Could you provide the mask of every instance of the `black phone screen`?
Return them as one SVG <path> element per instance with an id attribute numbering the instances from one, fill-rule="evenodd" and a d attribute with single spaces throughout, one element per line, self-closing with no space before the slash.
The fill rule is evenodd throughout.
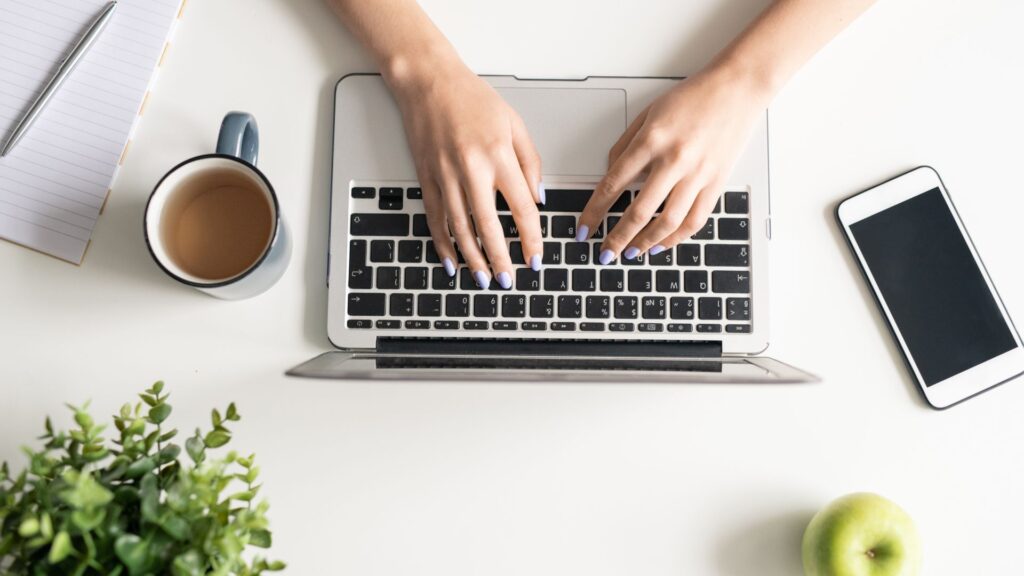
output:
<path id="1" fill-rule="evenodd" d="M 930 386 L 987 361 L 1015 348 L 1015 339 L 941 191 L 935 188 L 850 225 L 853 236 L 887 306 L 926 385 Z"/>

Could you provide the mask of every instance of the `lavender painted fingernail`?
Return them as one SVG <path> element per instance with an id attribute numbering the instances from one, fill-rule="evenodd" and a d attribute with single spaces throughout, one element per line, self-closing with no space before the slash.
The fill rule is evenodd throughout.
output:
<path id="1" fill-rule="evenodd" d="M 542 262 L 541 255 L 533 255 L 530 260 L 530 266 L 533 271 L 540 271 Z"/>
<path id="2" fill-rule="evenodd" d="M 546 204 L 546 188 L 543 182 L 538 183 L 538 194 L 540 201 L 541 206 Z"/>
<path id="3" fill-rule="evenodd" d="M 497 276 L 498 284 L 504 289 L 510 289 L 512 285 L 512 280 L 510 274 L 507 272 L 500 272 Z"/>
<path id="4" fill-rule="evenodd" d="M 615 259 L 615 253 L 610 250 L 606 249 L 601 252 L 599 258 L 599 262 L 603 265 L 607 265 Z"/>
<path id="5" fill-rule="evenodd" d="M 635 247 L 628 247 L 623 254 L 624 258 L 628 260 L 634 259 L 640 254 L 640 250 Z"/>
<path id="6" fill-rule="evenodd" d="M 479 288 L 487 288 L 490 283 L 490 278 L 486 272 L 482 271 L 476 271 L 473 275 Z"/>
<path id="7" fill-rule="evenodd" d="M 455 265 L 451 259 L 447 257 L 443 259 L 443 266 L 445 270 L 449 277 L 454 277 L 456 273 Z"/>
<path id="8" fill-rule="evenodd" d="M 652 255 L 656 255 L 666 250 L 665 246 L 658 244 L 660 245 L 656 245 L 649 250 L 649 254 Z"/>
<path id="9" fill-rule="evenodd" d="M 578 242 L 582 242 L 586 241 L 589 235 L 589 227 L 586 225 L 579 225 L 575 239 Z"/>

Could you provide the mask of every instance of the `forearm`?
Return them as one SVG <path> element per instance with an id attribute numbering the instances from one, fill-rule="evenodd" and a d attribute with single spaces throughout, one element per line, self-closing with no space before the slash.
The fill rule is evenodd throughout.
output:
<path id="1" fill-rule="evenodd" d="M 393 90 L 401 89 L 419 81 L 422 77 L 448 65 L 461 65 L 460 59 L 452 46 L 420 7 L 415 0 L 326 0 L 349 29 L 370 52 L 385 80 Z"/>
<path id="2" fill-rule="evenodd" d="M 777 0 L 758 17 L 748 28 L 717 56 L 709 68 L 729 74 L 741 76 L 751 83 L 754 90 L 767 103 L 808 60 L 873 4 L 876 0 Z"/>

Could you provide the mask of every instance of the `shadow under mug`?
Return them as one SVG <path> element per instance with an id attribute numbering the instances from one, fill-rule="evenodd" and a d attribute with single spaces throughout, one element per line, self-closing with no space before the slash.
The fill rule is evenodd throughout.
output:
<path id="1" fill-rule="evenodd" d="M 291 256 L 291 241 L 282 216 L 276 193 L 266 176 L 256 167 L 259 145 L 258 128 L 254 116 L 243 112 L 230 112 L 225 116 L 220 129 L 216 153 L 198 156 L 185 161 L 172 168 L 158 183 L 151 194 L 144 214 L 144 232 L 149 251 L 158 266 L 171 278 L 215 297 L 228 300 L 238 300 L 258 295 L 273 286 L 285 272 Z M 248 185 L 262 193 L 269 208 L 271 229 L 261 250 L 245 268 L 226 277 L 208 278 L 189 271 L 176 260 L 165 229 L 171 201 L 205 175 L 226 172 L 235 177 L 243 177 Z M 213 245 L 212 249 L 231 249 Z"/>

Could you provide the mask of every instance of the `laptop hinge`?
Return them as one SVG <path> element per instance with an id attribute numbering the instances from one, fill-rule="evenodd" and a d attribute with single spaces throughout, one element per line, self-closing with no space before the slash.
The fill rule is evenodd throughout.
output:
<path id="1" fill-rule="evenodd" d="M 449 356 L 478 355 L 485 356 L 540 356 L 682 358 L 716 358 L 722 356 L 722 345 L 720 341 L 684 342 L 635 342 L 592 340 L 554 340 L 476 339 L 442 338 L 420 338 L 378 337 L 377 342 L 377 352 L 391 354 L 407 354 Z"/>

